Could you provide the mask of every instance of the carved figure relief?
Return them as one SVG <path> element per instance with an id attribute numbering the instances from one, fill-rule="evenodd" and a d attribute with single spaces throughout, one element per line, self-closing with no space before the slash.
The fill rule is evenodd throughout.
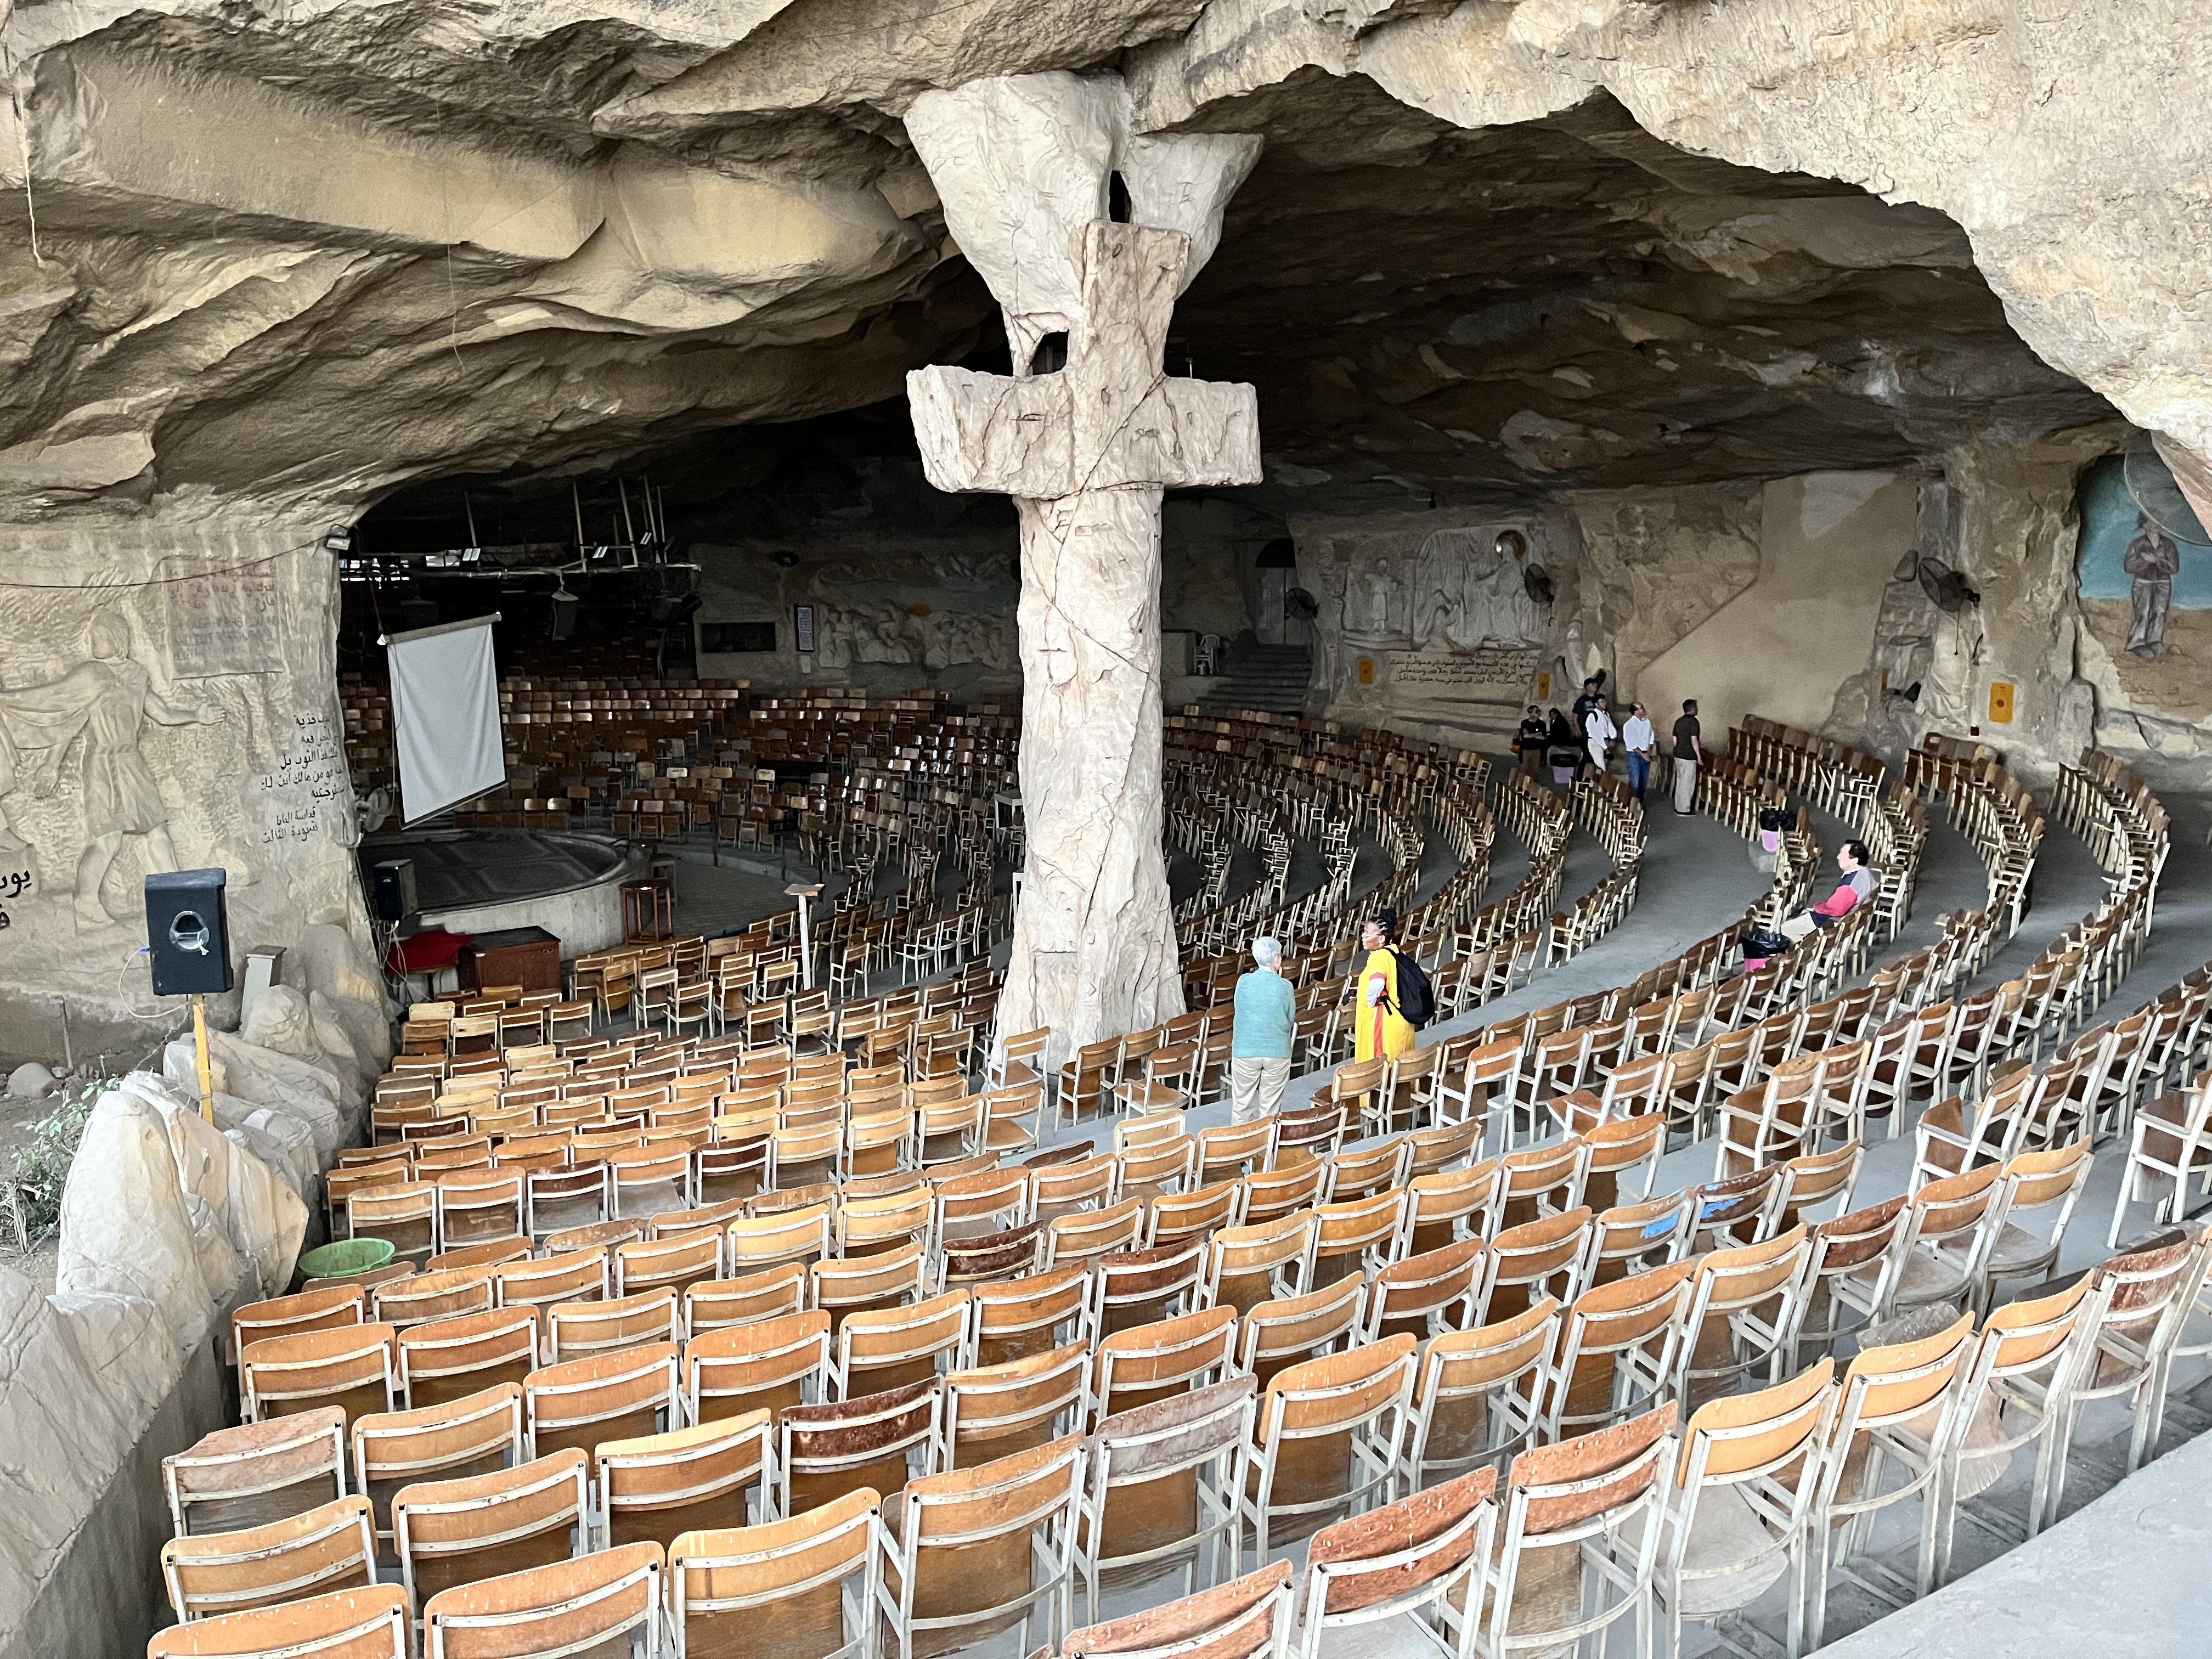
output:
<path id="1" fill-rule="evenodd" d="M 154 688 L 147 671 L 130 657 L 130 626 L 117 616 L 95 617 L 88 632 L 88 659 L 46 684 L 0 692 L 0 848 L 23 846 L 5 818 L 4 798 L 25 780 L 40 797 L 52 795 L 69 750 L 81 740 L 85 840 L 75 873 L 73 910 L 81 933 L 115 923 L 101 902 L 100 885 L 128 837 L 143 837 L 148 867 L 165 871 L 179 867 L 158 784 L 139 750 L 140 736 L 148 720 L 164 726 L 216 725 L 225 718 L 221 707 L 173 705 Z"/>
<path id="2" fill-rule="evenodd" d="M 1474 651 L 1486 644 L 1534 644 L 1542 640 L 1542 621 L 1528 592 L 1525 574 L 1527 539 L 1520 532 L 1456 527 L 1433 532 L 1424 539 L 1414 562 L 1414 600 L 1410 630 L 1417 649 L 1439 645 L 1458 651 Z"/>

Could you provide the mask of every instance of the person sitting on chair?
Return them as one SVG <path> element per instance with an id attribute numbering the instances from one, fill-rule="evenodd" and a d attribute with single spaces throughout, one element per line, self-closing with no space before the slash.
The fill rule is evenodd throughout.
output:
<path id="1" fill-rule="evenodd" d="M 1817 928 L 1826 927 L 1873 896 L 1878 879 L 1870 866 L 1870 853 L 1863 842 L 1856 839 L 1845 842 L 1837 851 L 1837 865 L 1843 876 L 1835 890 L 1826 898 L 1784 921 L 1779 931 L 1793 944 L 1801 941 Z"/>

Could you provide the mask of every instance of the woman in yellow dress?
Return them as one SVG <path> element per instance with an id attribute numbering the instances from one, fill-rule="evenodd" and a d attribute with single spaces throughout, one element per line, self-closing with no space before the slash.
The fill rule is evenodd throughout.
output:
<path id="1" fill-rule="evenodd" d="M 1356 981 L 1356 1061 L 1399 1054 L 1415 1047 L 1417 1030 L 1401 1015 L 1397 987 L 1398 956 L 1392 947 L 1397 926 L 1396 911 L 1387 908 L 1364 925 L 1361 943 L 1369 953 Z"/>

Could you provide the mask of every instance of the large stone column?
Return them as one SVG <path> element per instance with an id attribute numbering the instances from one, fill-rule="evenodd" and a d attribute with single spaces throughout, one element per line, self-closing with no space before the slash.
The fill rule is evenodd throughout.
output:
<path id="1" fill-rule="evenodd" d="M 1029 855 L 999 1021 L 1003 1031 L 1051 1027 L 1054 1052 L 1164 1019 L 1183 1006 L 1163 850 L 1159 507 L 1164 489 L 1261 480 L 1255 395 L 1251 386 L 1168 378 L 1162 367 L 1173 302 L 1217 241 L 1222 206 L 1256 159 L 1258 139 L 1223 136 L 1132 137 L 1119 80 L 1058 73 L 984 81 L 918 99 L 907 125 L 945 204 L 949 228 L 1004 308 L 1016 374 L 1010 379 L 939 366 L 911 374 L 908 386 L 926 472 L 940 489 L 1013 495 L 1020 514 L 1023 586 L 1018 621 L 1024 687 L 1021 769 Z M 1114 179 L 1127 191 L 1131 223 L 1109 220 Z"/>

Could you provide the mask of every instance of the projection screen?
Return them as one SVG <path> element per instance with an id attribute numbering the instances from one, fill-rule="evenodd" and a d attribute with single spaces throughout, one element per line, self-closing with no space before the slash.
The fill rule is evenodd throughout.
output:
<path id="1" fill-rule="evenodd" d="M 403 818 L 410 826 L 501 786 L 506 779 L 492 627 L 496 615 L 386 636 Z"/>

